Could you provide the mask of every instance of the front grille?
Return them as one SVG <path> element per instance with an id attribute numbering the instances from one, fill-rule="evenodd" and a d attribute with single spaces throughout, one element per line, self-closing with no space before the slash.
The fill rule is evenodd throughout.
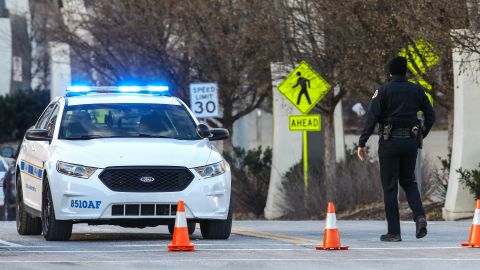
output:
<path id="1" fill-rule="evenodd" d="M 107 167 L 99 176 L 100 179 L 110 190 L 118 192 L 175 192 L 184 190 L 192 181 L 194 179 L 194 175 L 186 168 L 182 167 Z"/>
<path id="2" fill-rule="evenodd" d="M 116 204 L 112 205 L 111 212 L 112 216 L 167 216 L 171 217 L 176 215 L 176 211 L 177 205 L 175 204 L 132 204 Z"/>

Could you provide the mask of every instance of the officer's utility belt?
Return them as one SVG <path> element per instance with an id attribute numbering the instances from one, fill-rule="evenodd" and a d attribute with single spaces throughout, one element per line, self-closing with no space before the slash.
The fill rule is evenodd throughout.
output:
<path id="1" fill-rule="evenodd" d="M 419 125 L 416 125 L 412 127 L 408 128 L 396 128 L 394 127 L 390 124 L 383 124 L 383 128 L 381 130 L 380 136 L 382 136 L 383 140 L 390 140 L 391 138 L 398 139 L 418 138 L 419 134 Z"/>
<path id="2" fill-rule="evenodd" d="M 407 128 L 398 128 L 396 129 L 392 129 L 391 133 L 391 137 L 394 138 L 412 138 L 411 129 Z"/>

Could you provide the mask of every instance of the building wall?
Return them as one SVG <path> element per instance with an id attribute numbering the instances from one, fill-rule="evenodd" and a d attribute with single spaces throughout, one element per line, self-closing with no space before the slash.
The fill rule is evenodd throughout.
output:
<path id="1" fill-rule="evenodd" d="M 260 146 L 264 149 L 268 147 L 272 148 L 272 137 L 273 131 L 272 120 L 272 114 L 261 109 L 257 109 L 243 117 L 235 122 L 233 129 L 233 134 L 232 141 L 234 146 L 240 147 L 245 149 L 249 149 L 256 148 Z"/>
<path id="2" fill-rule="evenodd" d="M 30 17 L 28 0 L 0 0 L 0 58 L 2 62 L 0 64 L 0 95 L 4 95 L 12 91 L 30 88 L 31 75 L 30 68 L 31 57 L 30 57 L 29 34 L 29 27 Z"/>
<path id="3" fill-rule="evenodd" d="M 28 15 L 30 10 L 29 5 L 29 0 L 7 0 L 5 1 L 6 7 L 9 11 L 10 14 L 14 14 L 27 16 Z"/>
<path id="4" fill-rule="evenodd" d="M 478 62 L 479 54 L 473 54 L 456 49 L 453 51 L 454 85 L 455 89 L 454 96 L 454 129 L 451 164 L 448 187 L 445 204 L 443 211 L 443 218 L 447 220 L 454 220 L 472 216 L 475 207 L 474 196 L 470 192 L 463 184 L 459 182 L 459 175 L 456 171 L 460 168 L 467 169 L 473 169 L 477 167 L 480 161 L 480 143 L 478 139 L 480 136 L 480 115 L 478 112 L 478 105 L 480 102 L 480 83 L 478 79 L 480 76 L 480 65 Z M 464 30 L 458 30 L 461 34 Z"/>
<path id="5" fill-rule="evenodd" d="M 1 58 L 0 67 L 0 95 L 4 95 L 10 92 L 11 78 L 11 68 L 12 66 L 11 59 L 12 61 L 11 30 L 10 18 L 0 18 L 0 60 Z"/>
<path id="6" fill-rule="evenodd" d="M 10 91 L 25 90 L 31 88 L 31 49 L 28 30 L 29 20 L 25 14 L 15 14 L 11 13 L 10 17 L 12 36 L 12 58 L 11 81 Z"/>
<path id="7" fill-rule="evenodd" d="M 66 89 L 71 83 L 71 68 L 70 49 L 68 45 L 64 43 L 50 42 L 49 45 L 49 53 L 51 57 L 51 66 L 50 64 L 51 72 L 51 98 L 65 95 Z"/>

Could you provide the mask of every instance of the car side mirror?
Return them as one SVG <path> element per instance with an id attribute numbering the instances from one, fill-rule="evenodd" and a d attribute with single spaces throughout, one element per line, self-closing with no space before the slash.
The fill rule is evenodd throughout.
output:
<path id="1" fill-rule="evenodd" d="M 199 124 L 196 129 L 198 134 L 201 138 L 210 138 L 212 135 L 211 131 L 210 133 L 210 129 L 207 125 L 203 124 Z"/>
<path id="2" fill-rule="evenodd" d="M 49 135 L 49 131 L 45 129 L 31 129 L 27 131 L 25 136 L 27 140 L 36 141 L 51 141 L 51 137 Z"/>
<path id="3" fill-rule="evenodd" d="M 228 138 L 229 136 L 229 132 L 227 129 L 221 128 L 211 128 L 210 131 L 212 135 L 209 139 L 211 141 L 224 140 Z"/>

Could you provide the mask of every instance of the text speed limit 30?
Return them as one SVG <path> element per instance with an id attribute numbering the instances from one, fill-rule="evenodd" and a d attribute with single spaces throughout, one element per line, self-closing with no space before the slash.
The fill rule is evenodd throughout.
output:
<path id="1" fill-rule="evenodd" d="M 193 112 L 197 118 L 214 117 L 218 117 L 218 87 L 216 83 L 191 83 L 190 86 L 190 107 Z"/>

